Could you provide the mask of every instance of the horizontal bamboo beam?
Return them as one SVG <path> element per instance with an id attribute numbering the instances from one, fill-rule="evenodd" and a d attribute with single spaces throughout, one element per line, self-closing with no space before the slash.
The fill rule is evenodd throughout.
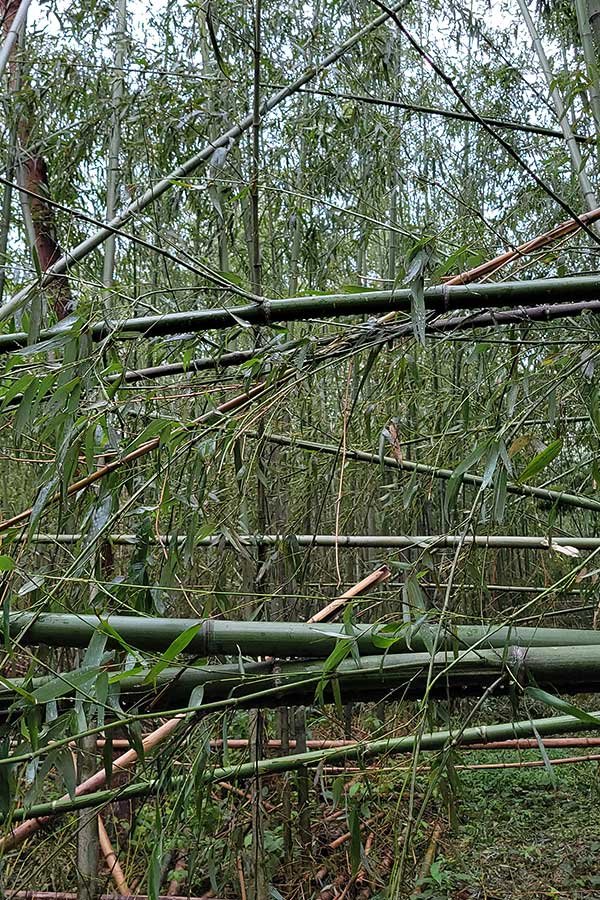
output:
<path id="1" fill-rule="evenodd" d="M 598 725 L 584 721 L 574 716 L 558 716 L 479 726 L 426 733 L 418 737 L 410 736 L 360 742 L 350 746 L 328 750 L 315 750 L 225 767 L 207 768 L 198 776 L 204 783 L 213 783 L 251 778 L 261 775 L 271 775 L 334 763 L 338 761 L 359 760 L 364 762 L 370 758 L 427 751 L 440 751 L 450 747 L 466 747 L 472 744 L 488 743 L 493 741 L 527 737 L 537 734 L 545 736 L 592 730 L 600 726 L 600 711 L 590 713 L 598 719 Z M 123 800 L 155 794 L 164 787 L 163 779 L 150 779 L 120 788 L 105 790 L 68 800 L 52 801 L 13 811 L 10 819 L 15 822 L 31 817 L 55 816 L 85 808 L 97 808 L 118 798 Z M 170 785 L 175 789 L 189 778 L 189 774 L 171 778 Z"/>
<path id="2" fill-rule="evenodd" d="M 350 448 L 346 448 L 343 455 L 344 461 L 360 461 L 444 480 L 448 480 L 454 474 L 454 470 L 432 466 L 403 459 L 399 460 L 395 458 Z M 508 482 L 506 486 L 507 493 L 536 498 L 543 501 L 600 512 L 600 501 L 584 496 L 561 491 L 535 487 L 525 484 Z M 266 433 L 260 439 L 277 445 L 292 447 L 342 458 L 339 445 L 332 445 L 299 439 L 285 435 Z M 462 478 L 463 483 L 479 487 L 483 485 L 483 477 L 466 472 Z"/>
<path id="3" fill-rule="evenodd" d="M 103 341 L 109 337 L 122 338 L 137 335 L 144 338 L 189 333 L 195 333 L 235 326 L 240 319 L 252 325 L 268 325 L 281 322 L 392 312 L 410 310 L 412 297 L 410 289 L 399 289 L 298 297 L 280 300 L 266 299 L 261 303 L 230 308 L 200 309 L 183 312 L 93 323 L 85 329 L 94 341 Z M 512 307 L 521 307 L 528 304 L 548 309 L 569 297 L 563 315 L 572 315 L 578 304 L 586 303 L 586 309 L 595 312 L 600 311 L 600 275 L 492 283 L 488 282 L 449 286 L 445 285 L 427 288 L 424 293 L 426 309 L 443 314 L 449 310 Z M 27 332 L 0 334 L 0 352 L 9 352 L 27 345 Z M 40 333 L 40 342 L 65 333 L 65 325 L 59 325 Z"/>
<path id="4" fill-rule="evenodd" d="M 438 549 L 465 547 L 481 547 L 499 549 L 517 549 L 550 550 L 554 547 L 570 547 L 580 550 L 593 550 L 600 547 L 600 537 L 586 537 L 501 535 L 378 535 L 292 534 L 238 534 L 235 541 L 247 546 L 272 546 L 294 543 L 302 547 L 316 546 L 325 548 Z M 80 533 L 39 533 L 28 540 L 35 544 L 75 544 L 84 536 Z M 228 546 L 235 548 L 222 534 L 199 538 L 194 544 L 195 547 L 218 547 L 223 550 Z M 109 534 L 105 538 L 115 545 L 134 546 L 139 543 L 140 537 L 134 534 Z M 190 538 L 185 535 L 164 534 L 152 537 L 152 542 L 184 544 Z"/>
<path id="5" fill-rule="evenodd" d="M 289 622 L 233 621 L 210 619 L 146 618 L 135 616 L 108 615 L 104 619 L 91 614 L 12 612 L 9 616 L 10 636 L 22 645 L 44 645 L 64 647 L 87 647 L 94 632 L 106 622 L 127 644 L 141 650 L 160 652 L 166 650 L 181 633 L 193 627 L 199 629 L 186 648 L 186 653 L 201 656 L 238 655 L 257 656 L 326 658 L 343 638 L 352 638 L 361 656 L 386 652 L 375 642 L 382 633 L 388 638 L 395 637 L 394 652 L 426 651 L 438 632 L 438 624 L 424 624 L 415 630 L 399 624 L 397 632 L 383 631 L 380 625 L 363 625 L 313 624 Z M 600 632 L 592 629 L 573 629 L 463 625 L 453 629 L 441 627 L 438 646 L 452 648 L 456 645 L 463 648 L 474 646 L 497 648 L 513 645 L 536 647 L 584 645 L 600 646 Z M 118 645 L 109 637 L 109 645 Z"/>

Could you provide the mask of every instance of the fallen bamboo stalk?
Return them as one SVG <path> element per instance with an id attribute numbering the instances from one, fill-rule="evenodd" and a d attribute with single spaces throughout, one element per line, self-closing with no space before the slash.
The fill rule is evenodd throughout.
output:
<path id="1" fill-rule="evenodd" d="M 98 819 L 98 835 L 100 848 L 110 875 L 120 896 L 124 897 L 132 894 L 107 832 L 102 818 L 99 814 Z"/>
<path id="2" fill-rule="evenodd" d="M 396 535 L 292 534 L 238 534 L 235 541 L 248 546 L 275 546 L 293 541 L 302 547 L 311 546 L 331 548 L 432 549 L 454 548 L 459 546 L 504 549 L 528 549 L 548 551 L 555 547 L 572 547 L 576 549 L 592 550 L 600 548 L 600 537 L 525 535 Z M 309 621 L 325 621 L 335 610 L 344 606 L 347 600 L 388 579 L 391 573 L 385 566 L 366 578 L 350 590 L 356 593 L 346 593 L 331 603 L 331 613 L 327 607 L 320 612 L 325 618 L 313 618 Z M 60 533 L 52 534 L 40 533 L 28 539 L 32 544 L 77 544 L 84 536 L 80 533 Z M 199 538 L 193 546 L 200 547 L 238 550 L 234 544 L 228 544 L 222 534 Z M 105 539 L 116 545 L 136 547 L 140 541 L 139 536 L 134 534 L 108 534 Z M 190 539 L 187 535 L 163 534 L 153 536 L 151 541 L 166 545 L 174 543 L 182 544 Z M 387 571 L 387 575 L 383 575 L 383 568 Z"/>
<path id="3" fill-rule="evenodd" d="M 8 617 L 9 635 L 21 646 L 41 645 L 85 648 L 96 631 L 103 631 L 105 625 L 136 649 L 157 652 L 166 650 L 178 636 L 195 627 L 197 631 L 186 646 L 185 653 L 205 657 L 242 653 L 248 656 L 327 658 L 341 639 L 352 639 L 361 655 L 374 655 L 386 653 L 392 648 L 394 653 L 426 651 L 435 635 L 440 649 L 457 646 L 462 650 L 477 644 L 483 649 L 519 645 L 525 647 L 569 647 L 575 645 L 593 647 L 600 645 L 600 632 L 593 629 L 581 629 L 485 625 L 444 626 L 433 621 L 411 628 L 395 621 L 396 629 L 380 624 L 343 625 L 337 624 L 294 622 L 233 621 L 213 619 L 187 619 L 109 615 L 105 617 L 89 614 L 13 612 Z M 269 668 L 255 664 L 246 671 L 264 674 Z M 114 648 L 120 644 L 109 634 L 107 644 Z M 385 636 L 387 643 L 385 648 L 378 645 L 380 636 Z M 217 672 L 216 667 L 208 667 L 208 672 Z"/>
<path id="4" fill-rule="evenodd" d="M 336 294 L 329 294 L 263 301 L 242 306 L 195 310 L 134 318 L 114 322 L 100 321 L 90 325 L 86 332 L 95 342 L 128 337 L 135 334 L 144 339 L 186 333 L 198 333 L 229 328 L 240 320 L 255 326 L 267 326 L 278 322 L 300 321 L 316 317 L 327 318 L 379 313 L 389 313 L 378 320 L 378 325 L 384 325 L 400 311 L 409 312 L 411 307 L 411 289 L 403 289 Z M 574 315 L 579 306 L 593 312 L 600 312 L 600 278 L 596 275 L 491 283 L 490 282 L 434 286 L 424 290 L 425 308 L 431 312 L 444 313 L 454 310 L 473 310 L 488 309 L 499 310 L 494 316 L 500 317 L 503 306 L 518 309 L 525 307 L 556 310 L 565 296 L 571 297 L 571 303 L 561 305 L 573 311 L 563 311 L 561 315 Z M 27 345 L 28 335 L 25 331 L 0 334 L 0 352 L 12 352 Z M 65 325 L 59 325 L 41 332 L 39 338 L 40 343 L 65 334 Z"/>
<path id="5" fill-rule="evenodd" d="M 207 769 L 200 775 L 203 783 L 215 783 L 255 777 L 257 773 L 263 775 L 273 775 L 309 767 L 316 767 L 334 762 L 356 759 L 364 761 L 370 758 L 427 751 L 438 751 L 511 738 L 530 737 L 535 731 L 543 736 L 600 728 L 600 710 L 589 713 L 591 720 L 586 721 L 574 716 L 558 716 L 504 723 L 433 732 L 417 737 L 410 735 L 404 737 L 358 742 L 351 746 L 329 750 L 315 750 L 221 768 Z M 84 808 L 100 807 L 118 798 L 122 800 L 153 795 L 163 786 L 161 780 L 157 778 L 143 782 L 132 783 L 121 788 L 100 791 L 95 794 L 38 804 L 26 809 L 12 810 L 11 823 L 28 816 L 49 818 Z M 174 787 L 184 784 L 188 775 L 174 777 L 170 783 Z"/>

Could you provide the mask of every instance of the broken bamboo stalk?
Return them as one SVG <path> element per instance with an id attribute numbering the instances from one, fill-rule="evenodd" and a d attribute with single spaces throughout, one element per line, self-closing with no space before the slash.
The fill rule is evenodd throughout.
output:
<path id="1" fill-rule="evenodd" d="M 117 891 L 120 896 L 131 896 L 132 893 L 128 885 L 124 874 L 107 832 L 101 815 L 98 815 L 98 834 L 100 849 L 104 857 L 107 868 Z"/>

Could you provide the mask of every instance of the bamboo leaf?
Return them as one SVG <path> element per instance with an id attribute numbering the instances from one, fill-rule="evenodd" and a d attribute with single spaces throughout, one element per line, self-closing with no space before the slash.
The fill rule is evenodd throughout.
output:
<path id="1" fill-rule="evenodd" d="M 562 449 L 563 445 L 563 439 L 559 438 L 551 443 L 531 460 L 519 477 L 518 482 L 523 483 L 528 481 L 540 472 L 546 467 L 558 456 Z"/>
<path id="2" fill-rule="evenodd" d="M 600 718 L 589 713 L 555 695 L 549 693 L 539 688 L 532 686 L 528 686 L 524 692 L 533 699 L 546 704 L 564 714 L 572 716 L 582 721 L 596 726 L 600 725 Z"/>
<path id="3" fill-rule="evenodd" d="M 145 683 L 155 682 L 159 674 L 181 653 L 185 650 L 185 649 L 198 633 L 202 627 L 202 623 L 200 622 L 191 626 L 175 638 L 169 646 L 161 656 L 159 660 L 151 669 L 145 679 Z"/>

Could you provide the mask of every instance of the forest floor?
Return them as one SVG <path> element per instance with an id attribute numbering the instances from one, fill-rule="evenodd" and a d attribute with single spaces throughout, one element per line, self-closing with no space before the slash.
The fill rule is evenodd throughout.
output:
<path id="1" fill-rule="evenodd" d="M 447 831 L 441 841 L 436 863 L 421 895 L 431 899 L 452 898 L 456 900 L 525 900 L 531 898 L 600 898 L 600 764 L 596 761 L 553 767 L 553 777 L 543 768 L 464 771 L 460 773 L 461 788 L 457 811 L 458 825 L 453 832 Z M 464 762 L 477 763 L 514 760 L 515 756 L 502 751 L 495 753 L 489 752 L 464 754 Z M 519 754 L 522 760 L 539 759 L 538 751 L 526 751 Z M 577 751 L 547 751 L 550 757 L 576 755 Z"/>

